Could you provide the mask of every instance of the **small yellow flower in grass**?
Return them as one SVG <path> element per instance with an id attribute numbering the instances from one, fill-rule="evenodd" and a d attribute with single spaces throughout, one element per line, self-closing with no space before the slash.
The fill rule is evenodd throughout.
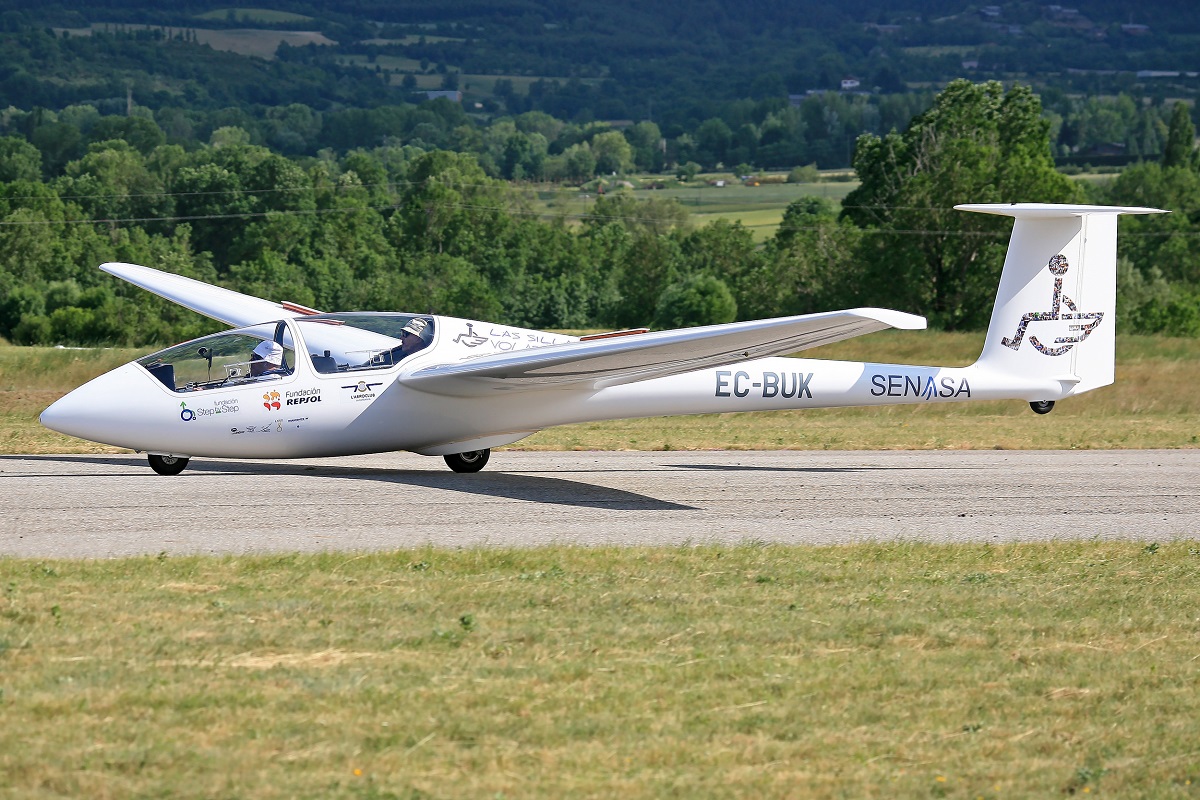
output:
<path id="1" fill-rule="evenodd" d="M 363 774 L 361 769 L 359 768 L 354 768 L 353 773 L 356 777 L 360 777 Z"/>
<path id="2" fill-rule="evenodd" d="M 1085 786 L 1082 791 L 1086 794 L 1086 793 L 1090 793 L 1090 787 Z"/>
<path id="3" fill-rule="evenodd" d="M 939 782 L 946 782 L 946 777 L 940 775 L 936 777 L 936 781 Z"/>

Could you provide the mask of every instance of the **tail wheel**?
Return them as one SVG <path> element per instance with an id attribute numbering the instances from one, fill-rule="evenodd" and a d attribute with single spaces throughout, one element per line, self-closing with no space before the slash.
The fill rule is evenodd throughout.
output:
<path id="1" fill-rule="evenodd" d="M 179 457 L 167 455 L 158 455 L 150 454 L 148 457 L 149 466 L 158 474 L 163 475 L 176 475 L 180 473 L 185 469 L 189 462 L 188 458 Z"/>
<path id="2" fill-rule="evenodd" d="M 1042 415 L 1047 414 L 1055 407 L 1055 401 L 1034 401 L 1029 403 L 1031 408 L 1036 414 Z"/>
<path id="3" fill-rule="evenodd" d="M 490 449 L 483 449 L 455 454 L 445 455 L 444 459 L 449 467 L 457 473 L 472 473 L 480 471 L 488 462 L 490 455 Z"/>

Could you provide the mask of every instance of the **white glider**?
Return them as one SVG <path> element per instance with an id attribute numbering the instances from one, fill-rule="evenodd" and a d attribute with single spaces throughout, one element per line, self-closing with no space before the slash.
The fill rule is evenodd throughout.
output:
<path id="1" fill-rule="evenodd" d="M 230 326 L 231 330 L 164 349 L 111 371 L 69 393 L 41 414 L 43 425 L 66 434 L 147 453 L 155 472 L 177 475 L 192 457 L 295 458 L 406 450 L 443 457 L 455 472 L 476 472 L 487 462 L 491 448 L 514 442 L 552 425 L 643 416 L 997 399 L 1022 399 L 1043 414 L 1058 400 L 1110 384 L 1114 378 L 1116 230 L 1120 214 L 1162 213 L 1158 209 L 1044 204 L 987 204 L 956 208 L 1016 218 L 982 355 L 973 365 L 961 368 L 783 358 L 779 356 L 884 329 L 922 329 L 925 318 L 893 310 L 866 308 L 659 332 L 631 331 L 581 338 L 451 317 L 377 312 L 323 313 L 291 303 L 277 303 L 141 266 L 110 262 L 102 270 Z"/>

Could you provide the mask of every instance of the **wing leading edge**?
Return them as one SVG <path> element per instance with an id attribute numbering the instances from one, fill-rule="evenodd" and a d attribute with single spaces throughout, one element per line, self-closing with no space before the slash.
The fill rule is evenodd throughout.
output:
<path id="1" fill-rule="evenodd" d="M 460 362 L 426 367 L 399 378 L 400 382 L 416 390 L 455 396 L 478 396 L 496 391 L 562 388 L 601 388 L 674 375 L 747 360 L 787 354 L 889 328 L 925 329 L 925 318 L 888 309 L 862 308 L 832 312 L 656 332 L 616 339 L 583 341 L 475 358 Z"/>
<path id="2" fill-rule="evenodd" d="M 118 262 L 101 264 L 100 269 L 126 281 L 201 314 L 234 327 L 239 327 L 304 315 L 312 310 L 299 311 L 281 304 L 226 289 L 182 276 L 138 265 Z"/>

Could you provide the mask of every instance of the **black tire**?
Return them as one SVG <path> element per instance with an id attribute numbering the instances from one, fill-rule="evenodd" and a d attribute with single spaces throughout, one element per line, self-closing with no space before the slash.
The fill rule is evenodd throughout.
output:
<path id="1" fill-rule="evenodd" d="M 1055 401 L 1034 401 L 1029 403 L 1031 408 L 1036 414 L 1042 415 L 1047 414 L 1055 407 Z"/>
<path id="2" fill-rule="evenodd" d="M 149 454 L 148 459 L 149 465 L 157 474 L 170 476 L 179 474 L 185 469 L 189 462 L 188 458 L 179 457 L 167 455 L 168 456 Z"/>
<path id="3" fill-rule="evenodd" d="M 474 473 L 480 471 L 487 463 L 490 457 L 490 449 L 483 449 L 444 456 L 444 460 L 451 469 L 457 473 Z"/>

